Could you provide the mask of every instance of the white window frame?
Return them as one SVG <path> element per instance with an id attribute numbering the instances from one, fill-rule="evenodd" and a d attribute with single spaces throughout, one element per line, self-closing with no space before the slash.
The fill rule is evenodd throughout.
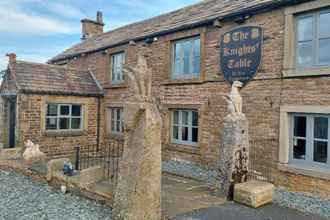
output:
<path id="1" fill-rule="evenodd" d="M 121 107 L 110 107 L 108 108 L 109 114 L 109 130 L 111 134 L 122 135 L 123 133 L 123 113 L 123 108 Z M 119 122 L 117 119 L 118 109 L 119 111 L 120 117 Z M 119 123 L 119 128 L 118 130 L 117 123 L 118 121 Z"/>
<path id="2" fill-rule="evenodd" d="M 200 76 L 201 70 L 201 40 L 200 36 L 194 36 L 196 37 L 187 38 L 179 40 L 173 41 L 172 44 L 172 61 L 171 59 L 172 67 L 172 79 L 182 79 L 197 78 Z M 190 74 L 186 73 L 180 74 L 182 73 L 176 73 L 175 70 L 176 50 L 176 46 L 177 44 L 181 44 L 186 42 L 190 42 L 192 46 L 190 49 L 189 64 L 189 69 L 194 69 L 194 64 L 195 56 L 194 51 L 195 53 L 195 41 L 199 39 L 200 44 L 199 51 L 199 72 L 194 73 Z M 179 58 L 181 61 L 184 69 L 184 51 L 183 47 L 181 48 Z"/>
<path id="3" fill-rule="evenodd" d="M 111 54 L 110 58 L 111 60 L 111 83 L 114 84 L 119 84 L 124 82 L 124 71 L 125 57 L 126 56 L 125 52 L 120 52 L 112 54 Z M 115 60 L 117 56 L 121 56 L 122 57 L 121 61 L 120 66 L 115 66 Z M 120 78 L 118 81 L 117 77 L 119 74 Z"/>
<path id="4" fill-rule="evenodd" d="M 82 131 L 83 129 L 84 117 L 83 105 L 81 104 L 68 104 L 52 103 L 48 103 L 46 104 L 45 119 L 45 130 L 51 132 L 74 131 Z M 57 105 L 57 116 L 47 116 L 48 106 L 49 105 Z M 47 119 L 53 119 L 57 119 L 57 128 L 55 129 L 47 129 Z M 69 120 L 69 129 L 60 129 L 60 119 L 62 118 L 68 118 Z M 74 105 L 80 106 L 81 114 L 80 116 L 72 116 L 72 106 L 76 106 Z M 76 129 L 72 129 L 72 119 L 76 119 L 74 118 L 80 119 L 80 128 Z M 60 111 L 61 107 L 62 106 L 68 106 L 69 108 L 69 115 L 61 115 Z"/>
<path id="5" fill-rule="evenodd" d="M 198 111 L 193 109 L 173 109 L 171 112 L 171 119 L 172 117 L 171 124 L 171 138 L 173 143 L 178 144 L 188 145 L 193 146 L 197 146 L 199 137 L 198 137 L 197 138 L 197 142 L 193 142 L 192 139 L 192 130 L 193 128 L 197 128 L 198 130 L 198 136 L 199 136 L 199 118 L 197 126 L 193 126 L 192 124 L 193 118 L 193 112 L 196 112 L 198 116 Z M 182 140 L 182 128 L 184 127 L 188 127 L 188 141 L 186 141 Z M 188 125 L 183 125 L 182 122 L 182 112 L 188 112 Z M 174 138 L 173 130 L 174 126 L 177 126 L 178 128 L 178 137 L 179 139 Z M 179 114 L 178 115 L 178 124 L 175 124 L 174 121 L 174 112 L 176 112 L 176 110 Z"/>
<path id="6" fill-rule="evenodd" d="M 295 16 L 296 35 L 295 38 L 295 51 L 296 55 L 295 64 L 297 68 L 321 67 L 329 67 L 330 65 L 330 59 L 328 62 L 324 63 L 320 63 L 319 58 L 319 41 L 322 39 L 330 39 L 330 35 L 320 36 L 320 15 L 326 13 L 330 13 L 330 9 L 321 9 L 321 10 L 310 12 L 306 12 Z M 303 64 L 299 65 L 298 59 L 299 59 L 298 52 L 299 46 L 298 48 L 299 40 L 299 32 L 298 30 L 299 28 L 298 24 L 300 19 L 303 19 L 308 17 L 312 17 L 313 32 L 312 37 L 312 64 Z"/>
<path id="7" fill-rule="evenodd" d="M 303 167 L 326 168 L 330 168 L 330 151 L 329 153 L 330 147 L 330 115 L 326 114 L 312 114 L 304 113 L 306 114 L 300 113 L 294 113 L 290 114 L 290 141 L 289 139 L 290 146 L 289 159 L 289 163 L 303 166 Z M 301 159 L 297 159 L 293 157 L 293 139 L 296 138 L 293 134 L 294 134 L 294 117 L 297 116 L 301 116 L 306 117 L 306 137 L 304 138 L 298 137 L 298 139 L 302 139 L 306 140 L 306 153 L 305 160 Z M 328 120 L 328 138 L 327 140 L 314 138 L 314 121 L 315 117 L 320 117 L 327 118 Z M 327 162 L 325 163 L 318 162 L 314 161 L 314 141 L 322 141 L 327 142 L 328 149 L 327 150 Z"/>

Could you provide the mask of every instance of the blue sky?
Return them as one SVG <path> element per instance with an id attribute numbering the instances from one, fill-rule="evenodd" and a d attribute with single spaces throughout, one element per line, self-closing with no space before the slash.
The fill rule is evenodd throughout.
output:
<path id="1" fill-rule="evenodd" d="M 65 49 L 76 43 L 80 42 L 81 32 L 80 20 L 83 18 L 90 18 L 95 19 L 97 10 L 102 10 L 105 24 L 105 31 L 113 29 L 129 23 L 141 20 L 188 5 L 199 2 L 201 0 L 0 0 L 0 70 L 5 69 L 8 61 L 4 54 L 11 52 L 15 52 L 18 59 L 39 62 L 44 62 Z"/>

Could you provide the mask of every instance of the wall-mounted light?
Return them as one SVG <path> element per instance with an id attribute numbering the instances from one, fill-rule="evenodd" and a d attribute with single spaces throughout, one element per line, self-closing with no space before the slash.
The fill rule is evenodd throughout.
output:
<path id="1" fill-rule="evenodd" d="M 220 19 L 216 19 L 215 21 L 214 19 L 213 26 L 219 28 L 223 27 L 223 24 L 221 20 Z"/>
<path id="2" fill-rule="evenodd" d="M 250 15 L 242 15 L 237 17 L 233 20 L 238 24 L 241 24 L 245 23 L 246 20 L 250 18 Z"/>
<path id="3" fill-rule="evenodd" d="M 150 37 L 147 38 L 143 41 L 147 44 L 151 44 L 155 41 L 154 40 L 153 38 L 148 38 Z"/>

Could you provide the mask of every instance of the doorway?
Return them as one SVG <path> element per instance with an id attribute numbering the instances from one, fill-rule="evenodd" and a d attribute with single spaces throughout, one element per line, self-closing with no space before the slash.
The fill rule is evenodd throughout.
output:
<path id="1" fill-rule="evenodd" d="M 11 148 L 15 148 L 15 136 L 16 120 L 16 99 L 10 99 L 9 102 L 9 143 L 8 147 Z"/>

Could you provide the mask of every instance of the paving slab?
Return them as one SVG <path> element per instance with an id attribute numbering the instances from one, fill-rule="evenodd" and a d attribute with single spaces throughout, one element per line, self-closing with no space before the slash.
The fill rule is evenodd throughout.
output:
<path id="1" fill-rule="evenodd" d="M 226 203 L 221 205 L 214 206 L 204 209 L 197 210 L 192 212 L 179 215 L 170 220 L 327 220 L 317 215 L 307 214 L 291 209 L 286 208 L 275 204 L 266 205 L 257 209 L 251 208 L 246 206 L 231 202 Z"/>
<path id="2" fill-rule="evenodd" d="M 162 213 L 164 217 L 170 218 L 183 213 L 191 212 L 191 211 L 209 207 L 215 205 L 223 204 L 225 201 L 224 199 L 216 196 L 214 188 L 200 182 L 193 180 L 175 176 L 167 175 L 163 175 L 162 180 Z"/>

